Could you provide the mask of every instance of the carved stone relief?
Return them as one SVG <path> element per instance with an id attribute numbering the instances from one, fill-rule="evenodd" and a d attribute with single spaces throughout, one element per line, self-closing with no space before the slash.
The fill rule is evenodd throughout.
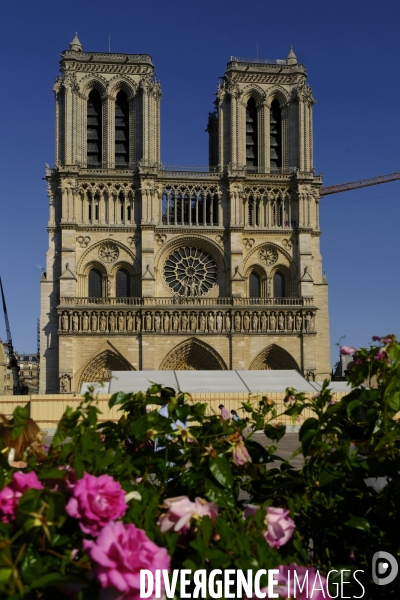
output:
<path id="1" fill-rule="evenodd" d="M 118 259 L 119 255 L 119 250 L 117 245 L 112 242 L 105 242 L 100 246 L 98 254 L 101 260 L 106 263 L 113 263 Z"/>

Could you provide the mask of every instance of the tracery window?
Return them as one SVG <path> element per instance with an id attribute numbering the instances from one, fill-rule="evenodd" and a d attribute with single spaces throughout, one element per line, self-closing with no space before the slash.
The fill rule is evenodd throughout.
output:
<path id="1" fill-rule="evenodd" d="M 282 165 L 282 127 L 281 108 L 278 100 L 274 99 L 271 104 L 270 113 L 270 167 L 271 171 L 275 171 L 281 169 Z"/>
<path id="2" fill-rule="evenodd" d="M 173 252 L 166 261 L 164 268 L 164 276 L 167 284 L 175 294 L 182 296 L 200 296 L 209 291 L 215 284 L 217 280 L 217 267 L 213 258 L 206 252 L 200 248 L 192 247 L 181 247 Z"/>
<path id="3" fill-rule="evenodd" d="M 248 226 L 260 226 L 260 199 L 255 199 L 251 195 L 248 201 Z"/>
<path id="4" fill-rule="evenodd" d="M 87 103 L 87 167 L 96 167 L 101 166 L 102 158 L 102 102 L 99 92 L 94 88 L 89 95 Z"/>
<path id="5" fill-rule="evenodd" d="M 219 222 L 219 200 L 217 194 L 209 193 L 203 195 L 203 192 L 176 191 L 168 188 L 162 197 L 162 218 L 164 224 L 173 225 L 218 226 Z"/>
<path id="6" fill-rule="evenodd" d="M 274 274 L 273 278 L 273 282 L 274 298 L 281 298 L 285 297 L 285 275 L 280 271 L 276 271 Z"/>
<path id="7" fill-rule="evenodd" d="M 121 167 L 126 166 L 129 161 L 129 104 L 127 95 L 122 89 L 117 95 L 115 105 L 115 167 Z"/>
<path id="8" fill-rule="evenodd" d="M 261 295 L 261 283 L 259 274 L 255 271 L 250 272 L 249 283 L 249 294 L 250 298 L 259 298 Z"/>
<path id="9" fill-rule="evenodd" d="M 246 108 L 246 166 L 247 170 L 255 170 L 258 166 L 258 122 L 257 107 L 254 98 L 250 98 L 247 103 Z"/>
<path id="10" fill-rule="evenodd" d="M 89 275 L 88 282 L 89 280 L 88 289 L 88 296 L 91 298 L 98 298 L 102 297 L 102 275 L 98 268 L 94 268 L 90 270 Z"/>
<path id="11" fill-rule="evenodd" d="M 116 278 L 116 297 L 130 297 L 130 274 L 127 270 L 122 268 L 117 271 Z"/>

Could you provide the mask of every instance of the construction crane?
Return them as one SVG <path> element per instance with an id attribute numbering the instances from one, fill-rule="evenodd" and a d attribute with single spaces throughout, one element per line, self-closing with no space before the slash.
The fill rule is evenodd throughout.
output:
<path id="1" fill-rule="evenodd" d="M 0 276 L 0 287 L 2 299 L 5 322 L 6 327 L 9 362 L 9 368 L 11 369 L 13 378 L 13 390 L 15 395 L 19 395 L 21 393 L 19 381 L 19 366 L 18 366 L 14 351 L 13 346 L 10 327 L 8 317 L 5 299 L 1 278 Z"/>
<path id="2" fill-rule="evenodd" d="M 321 197 L 354 189 L 366 187 L 389 182 L 399 180 L 400 178 L 400 172 L 396 172 L 386 175 L 382 175 L 375 177 L 342 184 L 338 184 L 326 187 L 320 188 L 320 195 Z"/>

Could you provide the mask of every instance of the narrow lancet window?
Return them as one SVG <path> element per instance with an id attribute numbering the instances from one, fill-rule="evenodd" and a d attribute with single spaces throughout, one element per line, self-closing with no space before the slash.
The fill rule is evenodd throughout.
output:
<path id="1" fill-rule="evenodd" d="M 250 298 L 259 298 L 260 296 L 261 285 L 260 284 L 260 278 L 259 274 L 255 271 L 250 272 L 249 283 L 249 292 Z"/>
<path id="2" fill-rule="evenodd" d="M 246 110 L 246 166 L 247 170 L 255 170 L 258 166 L 258 130 L 257 107 L 254 99 L 250 98 L 247 103 Z"/>
<path id="3" fill-rule="evenodd" d="M 102 104 L 100 95 L 98 91 L 94 89 L 90 92 L 87 104 L 87 167 L 97 167 L 101 166 L 102 158 Z"/>
<path id="4" fill-rule="evenodd" d="M 274 298 L 281 298 L 285 297 L 285 275 L 280 271 L 276 271 L 273 277 Z"/>
<path id="5" fill-rule="evenodd" d="M 102 274 L 98 269 L 94 268 L 89 271 L 89 292 L 88 294 L 90 298 L 98 298 L 102 297 Z"/>
<path id="6" fill-rule="evenodd" d="M 271 104 L 270 113 L 270 167 L 271 171 L 276 171 L 282 168 L 282 135 L 281 131 L 282 127 L 281 110 L 279 102 L 276 98 Z"/>
<path id="7" fill-rule="evenodd" d="M 116 297 L 130 297 L 130 276 L 129 272 L 125 269 L 118 269 L 116 277 Z"/>
<path id="8" fill-rule="evenodd" d="M 117 167 L 126 166 L 129 162 L 129 104 L 127 96 L 125 92 L 122 90 L 117 94 L 115 106 L 115 166 Z"/>

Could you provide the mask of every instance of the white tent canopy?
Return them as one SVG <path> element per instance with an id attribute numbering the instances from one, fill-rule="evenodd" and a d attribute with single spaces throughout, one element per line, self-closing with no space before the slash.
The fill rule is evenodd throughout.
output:
<path id="1" fill-rule="evenodd" d="M 202 371 L 193 370 L 189 371 L 112 371 L 110 382 L 106 382 L 103 388 L 99 388 L 97 384 L 83 383 L 81 390 L 81 394 L 88 390 L 89 385 L 97 385 L 95 392 L 100 393 L 132 392 L 145 391 L 151 384 L 155 383 L 174 388 L 175 390 L 192 393 L 218 393 L 241 392 L 249 393 L 272 392 L 284 392 L 287 387 L 292 387 L 299 392 L 315 393 L 321 387 L 316 383 L 308 382 L 301 374 L 294 370 L 240 370 L 224 371 L 208 370 Z"/>

